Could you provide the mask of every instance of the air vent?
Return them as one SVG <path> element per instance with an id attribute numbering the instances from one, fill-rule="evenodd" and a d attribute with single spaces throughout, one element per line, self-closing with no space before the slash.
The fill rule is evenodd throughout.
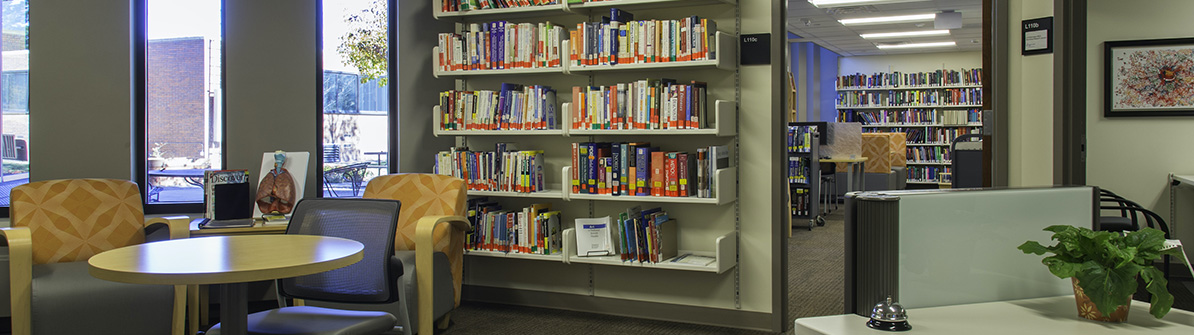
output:
<path id="1" fill-rule="evenodd" d="M 867 5 L 865 6 L 855 6 L 837 7 L 829 8 L 825 9 L 827 14 L 836 16 L 839 15 L 862 14 L 867 13 L 875 13 L 880 11 L 874 6 Z"/>

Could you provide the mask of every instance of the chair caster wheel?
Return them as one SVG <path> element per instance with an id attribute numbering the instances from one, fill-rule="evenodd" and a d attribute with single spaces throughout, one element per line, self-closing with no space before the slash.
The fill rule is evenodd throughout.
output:
<path id="1" fill-rule="evenodd" d="M 819 216 L 816 218 L 816 222 L 817 226 L 824 226 L 825 224 L 825 220 L 823 217 Z"/>

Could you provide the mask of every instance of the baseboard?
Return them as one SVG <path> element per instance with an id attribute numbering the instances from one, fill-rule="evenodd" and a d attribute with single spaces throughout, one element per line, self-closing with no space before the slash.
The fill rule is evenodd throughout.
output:
<path id="1" fill-rule="evenodd" d="M 505 304 L 556 309 L 657 320 L 755 330 L 774 332 L 780 331 L 768 327 L 774 321 L 769 313 L 743 311 L 695 306 L 670 304 L 548 292 L 466 285 L 462 289 L 462 299 L 470 301 Z M 583 305 L 584 309 L 576 308 Z"/>

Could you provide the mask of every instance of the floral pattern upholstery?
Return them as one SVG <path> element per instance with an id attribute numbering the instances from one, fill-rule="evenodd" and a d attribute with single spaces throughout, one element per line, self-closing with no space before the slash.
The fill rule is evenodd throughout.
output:
<path id="1" fill-rule="evenodd" d="M 415 250 L 415 225 L 421 217 L 444 215 L 465 216 L 467 195 L 464 180 L 446 175 L 412 173 L 410 174 L 391 174 L 377 177 L 368 182 L 362 198 L 387 199 L 400 200 L 401 206 L 398 221 L 398 230 L 395 235 L 395 250 Z M 447 254 L 452 271 L 456 306 L 460 305 L 464 243 L 464 233 L 450 228 L 449 224 L 442 224 L 434 230 L 435 250 Z"/>
<path id="2" fill-rule="evenodd" d="M 144 216 L 139 188 L 132 181 L 109 179 L 71 179 L 34 182 L 12 188 L 10 209 L 13 227 L 28 227 L 33 244 L 32 256 L 35 264 L 82 261 L 104 251 L 144 242 Z"/>

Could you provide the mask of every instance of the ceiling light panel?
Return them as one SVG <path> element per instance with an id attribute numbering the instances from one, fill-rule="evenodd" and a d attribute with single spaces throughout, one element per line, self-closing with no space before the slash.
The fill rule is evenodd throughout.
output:
<path id="1" fill-rule="evenodd" d="M 926 0 L 808 0 L 809 3 L 819 8 L 837 7 L 848 6 L 871 5 L 898 3 L 911 2 L 928 1 Z"/>
<path id="2" fill-rule="evenodd" d="M 894 32 L 876 33 L 860 34 L 861 37 L 865 39 L 872 39 L 895 38 L 909 37 L 932 36 L 941 36 L 950 34 L 950 30 L 924 30 L 920 31 L 912 31 Z"/>
<path id="3" fill-rule="evenodd" d="M 838 21 L 844 25 L 855 25 L 878 24 L 908 22 L 929 21 L 933 21 L 936 15 L 932 13 L 927 14 L 905 15 L 896 16 L 874 17 L 860 18 L 844 19 Z"/>
<path id="4" fill-rule="evenodd" d="M 896 49 L 919 48 L 942 47 L 951 47 L 956 46 L 956 43 L 952 41 L 946 42 L 940 42 L 918 43 L 894 44 L 883 44 L 875 45 L 880 49 Z"/>

